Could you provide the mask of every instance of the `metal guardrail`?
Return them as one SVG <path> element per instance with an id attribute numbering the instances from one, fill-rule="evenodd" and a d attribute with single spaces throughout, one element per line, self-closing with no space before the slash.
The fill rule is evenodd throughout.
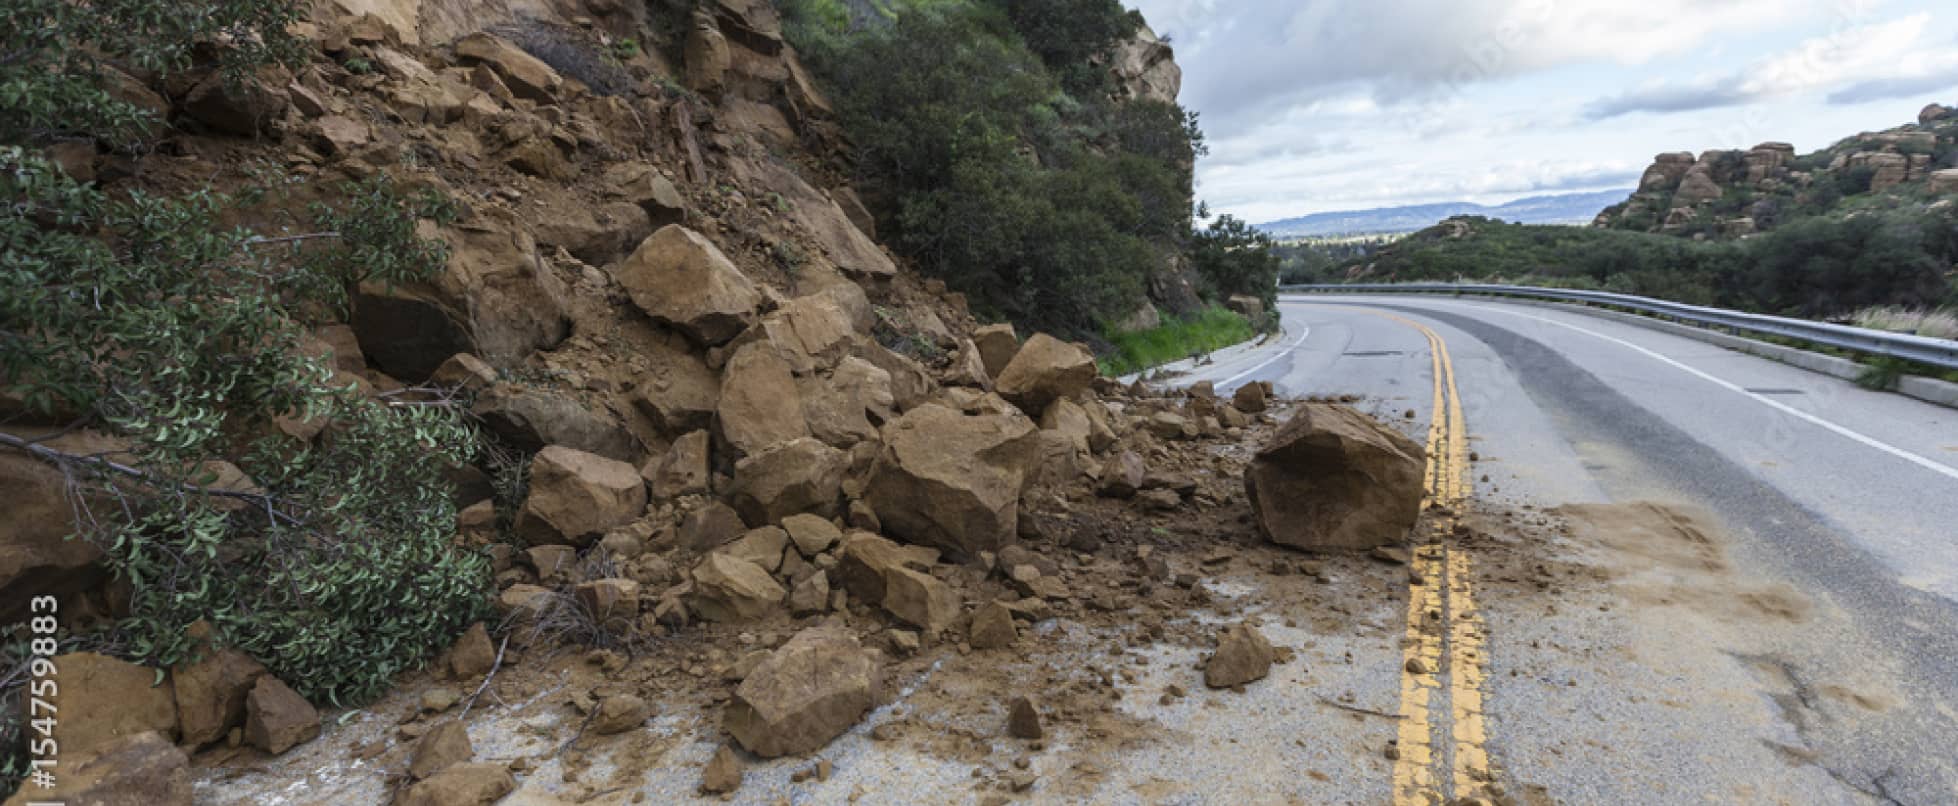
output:
<path id="1" fill-rule="evenodd" d="M 1436 283 L 1280 285 L 1280 291 L 1315 293 L 1417 293 L 1504 296 L 1576 302 L 1616 307 L 1693 324 L 1799 340 L 1833 348 L 1902 359 L 1958 371 L 1958 341 L 1827 323 L 1704 307 L 1618 293 L 1508 285 Z"/>

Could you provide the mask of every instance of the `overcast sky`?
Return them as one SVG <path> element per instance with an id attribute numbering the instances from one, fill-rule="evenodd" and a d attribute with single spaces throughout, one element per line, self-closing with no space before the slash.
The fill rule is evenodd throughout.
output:
<path id="1" fill-rule="evenodd" d="M 1198 195 L 1214 209 L 1259 222 L 1313 212 L 1459 200 L 1493 203 L 1543 193 L 1629 188 L 1655 153 L 1787 141 L 1804 153 L 1851 134 L 1911 122 L 1926 102 L 1958 103 L 1958 2 L 1949 0 L 1267 0 L 1129 0 L 1175 48 L 1184 76 L 1181 102 L 1200 113 L 1212 153 L 1198 165 Z"/>

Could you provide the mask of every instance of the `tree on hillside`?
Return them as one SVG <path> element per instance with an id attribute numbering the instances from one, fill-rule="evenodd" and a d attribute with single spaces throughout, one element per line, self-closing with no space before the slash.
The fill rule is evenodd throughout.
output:
<path id="1" fill-rule="evenodd" d="M 910 7 L 890 26 L 843 35 L 811 33 L 815 11 L 790 8 L 791 34 L 830 88 L 842 122 L 853 140 L 860 183 L 886 223 L 887 241 L 925 272 L 966 293 L 981 315 L 1009 318 L 1025 327 L 1085 338 L 1133 313 L 1145 299 L 1147 282 L 1189 238 L 1190 168 L 1202 144 L 1192 116 L 1170 104 L 1111 104 L 1102 90 L 1077 92 L 1057 76 L 1056 63 L 1079 66 L 1133 27 L 1117 2 L 1073 2 L 1050 8 L 980 1 Z"/>
<path id="2" fill-rule="evenodd" d="M 1193 266 L 1213 296 L 1219 298 L 1237 294 L 1249 295 L 1264 301 L 1268 311 L 1275 305 L 1276 287 L 1280 264 L 1275 241 L 1267 234 L 1231 215 L 1220 215 L 1207 228 L 1194 233 L 1191 254 Z"/>

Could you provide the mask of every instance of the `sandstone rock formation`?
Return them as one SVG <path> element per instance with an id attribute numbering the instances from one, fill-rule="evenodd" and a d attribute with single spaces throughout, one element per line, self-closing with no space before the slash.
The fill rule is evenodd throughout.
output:
<path id="1" fill-rule="evenodd" d="M 517 532 L 535 542 L 586 546 L 605 531 L 639 517 L 647 503 L 644 478 L 631 465 L 563 446 L 551 446 L 538 453 L 531 464 L 529 492 L 517 517 Z"/>
<path id="2" fill-rule="evenodd" d="M 904 414 L 883 429 L 884 447 L 876 462 L 865 496 L 889 533 L 912 542 L 936 546 L 963 557 L 996 549 L 1014 539 L 1019 497 L 1036 441 L 1036 428 L 1022 415 L 968 415 L 937 404 L 924 404 Z"/>
<path id="3" fill-rule="evenodd" d="M 1055 399 L 1072 397 L 1086 390 L 1098 373 L 1093 355 L 1080 346 L 1064 342 L 1042 333 L 1027 339 L 994 381 L 999 394 L 1028 412 L 1040 412 Z"/>
<path id="4" fill-rule="evenodd" d="M 714 243 L 698 233 L 676 224 L 664 227 L 645 240 L 632 254 L 612 269 L 638 308 L 654 319 L 677 329 L 703 345 L 712 346 L 727 342 L 753 323 L 762 297 L 752 283 Z"/>

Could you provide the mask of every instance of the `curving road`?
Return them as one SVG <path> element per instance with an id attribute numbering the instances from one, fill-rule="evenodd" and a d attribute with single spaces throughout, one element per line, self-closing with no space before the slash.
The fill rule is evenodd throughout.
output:
<path id="1" fill-rule="evenodd" d="M 1419 434 L 1431 413 L 1431 329 L 1450 356 L 1475 463 L 1474 501 L 1503 556 L 1484 557 L 1476 607 L 1487 626 L 1486 744 L 1501 792 L 1565 802 L 1958 803 L 1958 571 L 1958 412 L 1640 327 L 1560 308 L 1490 301 L 1382 295 L 1282 297 L 1283 336 L 1179 379 L 1215 381 L 1220 391 L 1266 379 L 1287 395 L 1360 395 L 1362 406 Z M 1503 584 L 1519 556 L 1532 564 L 1585 569 L 1540 592 Z M 1511 528 L 1554 508 L 1547 533 Z"/>

